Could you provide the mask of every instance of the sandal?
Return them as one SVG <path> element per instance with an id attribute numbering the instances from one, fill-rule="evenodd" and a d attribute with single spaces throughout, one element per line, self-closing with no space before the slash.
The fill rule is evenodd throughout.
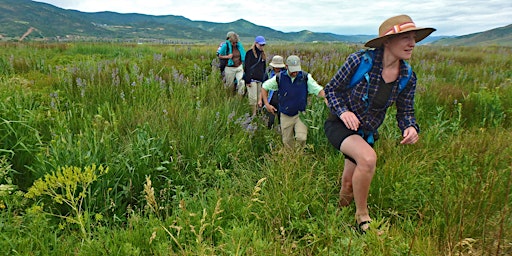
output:
<path id="1" fill-rule="evenodd" d="M 366 234 L 366 231 L 370 229 L 370 226 L 371 220 L 366 220 L 368 221 L 362 221 L 361 223 L 357 223 L 356 221 L 356 230 L 361 234 Z M 365 229 L 363 229 L 364 224 L 369 226 Z"/>

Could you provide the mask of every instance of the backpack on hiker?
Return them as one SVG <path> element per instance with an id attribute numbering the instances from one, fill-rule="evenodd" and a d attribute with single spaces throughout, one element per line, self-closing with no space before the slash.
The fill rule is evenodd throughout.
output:
<path id="1" fill-rule="evenodd" d="M 226 41 L 222 41 L 219 45 L 219 46 L 217 50 L 218 66 L 219 69 L 221 74 L 223 75 L 224 73 L 225 67 L 226 67 L 228 63 L 228 59 L 221 59 L 220 56 L 221 55 L 220 50 L 226 43 Z"/>
<path id="2" fill-rule="evenodd" d="M 363 58 L 356 71 L 352 77 L 348 88 L 352 88 L 358 83 L 359 83 L 364 76 L 367 82 L 367 86 L 371 85 L 370 84 L 370 78 L 368 72 L 370 72 L 373 66 L 374 50 L 360 50 L 360 52 L 364 52 Z M 399 93 L 406 87 L 412 75 L 412 69 L 410 65 L 405 61 L 404 62 L 407 67 L 408 71 L 408 75 L 401 78 L 398 83 L 399 85 Z"/>
<path id="3" fill-rule="evenodd" d="M 366 91 L 362 99 L 365 101 L 367 109 L 369 107 L 368 94 L 368 89 L 370 85 L 370 77 L 368 73 L 370 72 L 373 66 L 373 59 L 375 54 L 374 50 L 360 50 L 360 52 L 364 52 L 363 58 L 354 74 L 351 79 L 348 88 L 352 88 L 364 78 L 367 82 Z M 378 137 L 377 131 L 365 131 L 359 128 L 358 132 L 370 145 L 374 144 Z M 412 75 L 412 69 L 410 65 L 405 61 L 404 62 L 407 67 L 408 71 L 407 76 L 403 76 L 398 82 L 399 90 L 399 94 L 406 87 Z"/>

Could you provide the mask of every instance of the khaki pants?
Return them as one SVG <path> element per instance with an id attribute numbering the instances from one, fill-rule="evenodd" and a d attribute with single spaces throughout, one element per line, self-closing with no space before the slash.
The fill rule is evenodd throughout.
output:
<path id="1" fill-rule="evenodd" d="M 250 82 L 249 86 L 247 86 L 247 91 L 249 103 L 251 106 L 257 105 L 258 97 L 260 93 L 261 89 L 261 82 Z"/>
<path id="2" fill-rule="evenodd" d="M 295 139 L 299 145 L 297 146 L 305 146 L 307 138 L 307 127 L 300 119 L 298 114 L 294 116 L 289 116 L 285 114 L 281 113 L 280 116 L 281 127 L 281 131 L 283 143 L 286 146 L 293 148 L 295 147 Z"/>
<path id="3" fill-rule="evenodd" d="M 226 67 L 225 70 L 225 87 L 230 89 L 233 90 L 235 89 L 235 86 L 234 81 L 236 77 L 238 84 L 242 80 L 244 72 L 243 71 L 243 65 L 241 65 L 237 67 Z"/>

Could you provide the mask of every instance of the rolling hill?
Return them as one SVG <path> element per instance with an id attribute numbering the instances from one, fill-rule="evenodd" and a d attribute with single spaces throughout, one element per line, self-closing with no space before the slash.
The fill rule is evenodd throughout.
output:
<path id="1" fill-rule="evenodd" d="M 462 36 L 441 39 L 432 43 L 435 45 L 440 45 L 463 46 L 476 46 L 478 45 L 483 46 L 487 45 L 508 46 L 512 46 L 512 24 L 507 26 L 493 29 L 483 32 L 470 34 Z"/>
<path id="2" fill-rule="evenodd" d="M 269 40 L 276 42 L 337 42 L 362 43 L 376 36 L 374 35 L 340 35 L 332 33 L 318 33 L 305 30 L 287 33 L 263 26 L 259 26 L 243 19 L 226 23 L 219 23 L 203 21 L 193 21 L 182 16 L 166 15 L 156 16 L 133 13 L 129 14 L 123 14 L 112 12 L 101 12 L 89 13 L 59 8 L 49 4 L 25 0 L 0 0 L 0 40 L 7 41 L 31 40 L 37 41 L 123 41 L 146 40 L 160 42 L 217 42 L 224 39 L 226 32 L 232 30 L 237 32 L 243 41 L 252 40 L 255 35 L 263 35 Z M 447 37 L 432 36 L 423 41 L 423 44 L 436 42 L 445 45 L 487 45 L 491 44 L 500 45 L 511 45 L 512 39 L 511 26 L 488 31 L 460 37 Z"/>

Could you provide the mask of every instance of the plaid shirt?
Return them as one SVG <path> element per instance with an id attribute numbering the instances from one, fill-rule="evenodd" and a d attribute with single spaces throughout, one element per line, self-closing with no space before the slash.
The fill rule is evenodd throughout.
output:
<path id="1" fill-rule="evenodd" d="M 353 88 L 348 88 L 350 80 L 363 58 L 364 52 L 358 51 L 348 56 L 346 61 L 331 80 L 325 87 L 325 92 L 329 105 L 331 113 L 335 115 L 339 118 L 341 114 L 347 111 L 351 111 L 357 116 L 361 123 L 361 128 L 366 131 L 376 131 L 385 119 L 386 111 L 392 104 L 396 103 L 397 113 L 396 117 L 399 128 L 403 131 L 407 128 L 413 126 L 419 133 L 419 127 L 414 116 L 414 96 L 417 78 L 414 72 L 406 87 L 399 94 L 398 82 L 395 82 L 390 96 L 384 107 L 379 109 L 372 108 L 372 102 L 376 95 L 379 86 L 383 81 L 382 76 L 383 64 L 382 66 L 383 53 L 383 49 L 376 49 L 373 62 L 373 67 L 369 73 L 371 85 L 367 86 L 367 81 L 363 78 Z M 396 81 L 399 81 L 402 76 L 407 76 L 408 72 L 406 65 L 401 61 L 400 68 L 400 74 Z M 368 104 L 362 99 L 368 89 Z"/>

